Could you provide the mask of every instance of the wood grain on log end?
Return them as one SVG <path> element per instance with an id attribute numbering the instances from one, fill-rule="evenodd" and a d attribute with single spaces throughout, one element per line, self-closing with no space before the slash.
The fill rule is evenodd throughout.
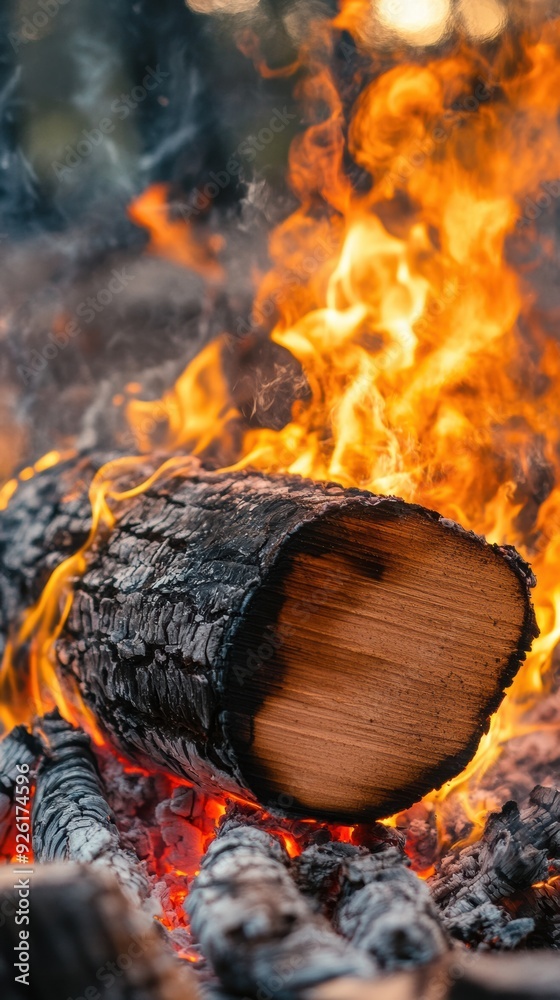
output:
<path id="1" fill-rule="evenodd" d="M 496 547 L 421 508 L 388 498 L 370 506 L 362 493 L 339 510 L 329 511 L 301 529 L 288 541 L 245 614 L 235 642 L 227 684 L 229 734 L 248 784 L 262 802 L 281 801 L 289 789 L 295 812 L 355 821 L 357 816 L 381 817 L 406 807 L 458 772 L 469 760 L 536 630 L 532 611 L 527 604 L 527 576 Z"/>

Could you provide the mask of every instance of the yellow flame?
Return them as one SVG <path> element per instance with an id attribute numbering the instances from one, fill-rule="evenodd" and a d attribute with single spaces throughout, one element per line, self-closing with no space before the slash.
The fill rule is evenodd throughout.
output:
<path id="1" fill-rule="evenodd" d="M 289 179 L 301 205 L 270 237 L 271 268 L 256 294 L 255 315 L 268 315 L 271 302 L 279 318 L 270 336 L 300 363 L 309 384 L 310 400 L 293 404 L 292 418 L 283 429 L 245 428 L 240 449 L 236 430 L 244 426 L 222 363 L 233 339 L 225 335 L 199 353 L 171 390 L 158 402 L 130 399 L 126 410 L 141 452 L 151 453 L 162 445 L 183 453 L 133 489 L 118 491 L 115 481 L 142 461 L 134 457 L 100 472 L 92 485 L 92 531 L 82 550 L 56 570 L 45 593 L 24 623 L 14 646 L 32 643 L 35 703 L 43 705 L 46 692 L 68 712 L 52 666 L 52 643 L 69 606 L 72 580 L 84 570 L 98 531 L 111 528 L 117 507 L 164 474 L 176 474 L 187 467 L 185 452 L 203 455 L 218 444 L 230 467 L 299 474 L 404 497 L 429 506 L 500 543 L 513 543 L 531 560 L 540 581 L 535 600 L 542 633 L 465 772 L 428 798 L 439 811 L 451 793 L 458 796 L 476 829 L 493 803 L 481 799 L 479 783 L 507 741 L 534 730 L 526 714 L 546 688 L 551 655 L 560 637 L 560 432 L 557 401 L 560 394 L 560 359 L 556 338 L 547 331 L 531 274 L 522 274 L 512 259 L 554 261 L 555 245 L 532 225 L 534 217 L 553 210 L 560 186 L 556 177 L 559 159 L 560 23 L 556 20 L 519 41 L 515 60 L 507 37 L 488 55 L 463 43 L 455 51 L 373 73 L 352 108 L 347 130 L 343 100 L 330 69 L 335 33 L 345 28 L 360 42 L 372 6 L 364 0 L 346 0 L 332 25 L 315 30 L 299 57 L 309 70 L 298 85 L 311 125 L 292 142 Z M 132 216 L 151 229 L 152 249 L 192 267 L 193 232 L 166 217 L 160 186 L 138 202 Z M 344 165 L 348 155 L 372 182 L 354 189 Z M 9 660 L 2 667 L 3 683 L 14 683 Z M 212 254 L 205 263 L 210 279 L 217 275 Z M 545 469 L 544 486 L 532 482 Z"/>

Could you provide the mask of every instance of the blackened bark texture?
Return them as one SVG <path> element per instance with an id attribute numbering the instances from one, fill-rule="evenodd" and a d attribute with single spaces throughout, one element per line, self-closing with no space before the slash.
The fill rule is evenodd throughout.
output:
<path id="1" fill-rule="evenodd" d="M 199 995 L 191 974 L 166 948 L 155 924 L 144 914 L 139 913 L 122 892 L 115 878 L 108 872 L 77 864 L 35 865 L 27 888 L 25 876 L 19 881 L 10 869 L 0 873 L 0 909 L 2 916 L 2 931 L 0 935 L 0 994 L 3 1000 L 60 1000 L 105 996 L 111 1000 L 197 1000 Z M 25 970 L 14 968 L 14 947 L 21 942 L 20 931 L 28 932 L 29 956 L 27 981 L 15 982 L 15 975 L 25 975 Z M 29 914 L 29 925 L 21 920 L 21 913 Z"/>
<path id="2" fill-rule="evenodd" d="M 305 1000 L 436 1000 L 529 1000 L 560 1000 L 560 957 L 553 952 L 545 951 L 506 956 L 481 954 L 457 950 L 448 957 L 414 972 L 397 974 L 366 984 L 348 980 L 341 980 L 328 983 L 306 994 Z"/>
<path id="3" fill-rule="evenodd" d="M 95 868 L 109 869 L 118 880 L 123 890 L 134 904 L 144 903 L 148 899 L 149 883 L 142 864 L 132 853 L 121 848 L 119 834 L 108 805 L 89 738 L 83 731 L 73 728 L 55 713 L 40 719 L 36 732 L 42 744 L 43 756 L 37 774 L 32 817 L 34 855 L 39 862 L 70 861 L 90 864 Z"/>
<path id="4" fill-rule="evenodd" d="M 31 734 L 22 726 L 17 726 L 0 741 L 0 851 L 12 823 L 14 799 L 17 787 L 16 777 L 20 774 L 26 774 L 26 784 L 30 783 L 32 771 L 40 752 L 40 746 Z"/>
<path id="5" fill-rule="evenodd" d="M 540 883 L 547 883 L 551 873 L 556 870 L 560 856 L 560 793 L 559 789 L 537 786 L 530 795 L 528 804 L 520 811 L 515 801 L 507 803 L 500 812 L 489 815 L 481 840 L 457 853 L 451 853 L 439 864 L 437 872 L 429 881 L 432 896 L 442 912 L 442 919 L 452 935 L 470 944 L 485 942 L 504 947 L 513 947 L 535 931 L 547 903 L 536 894 L 531 897 L 531 887 Z M 527 904 L 532 897 L 534 905 L 534 913 Z M 550 905 L 554 910 L 554 900 Z"/>
<path id="6" fill-rule="evenodd" d="M 285 791 L 291 796 L 291 813 L 352 820 L 395 812 L 459 771 L 473 754 L 480 737 L 537 631 L 528 592 L 535 579 L 513 549 L 493 547 L 433 512 L 398 500 L 294 478 L 270 478 L 254 473 L 216 473 L 199 470 L 158 480 L 148 491 L 119 507 L 117 525 L 109 536 L 100 537 L 88 557 L 88 569 L 77 585 L 68 623 L 56 646 L 61 677 L 76 681 L 96 718 L 118 747 L 132 758 L 193 780 L 207 790 L 219 787 L 259 800 L 271 808 Z M 353 513 L 367 522 L 374 538 L 376 521 L 434 526 L 439 536 L 456 540 L 459 553 L 483 552 L 487 565 L 508 564 L 520 603 L 519 629 L 503 658 L 483 665 L 486 675 L 494 677 L 493 686 L 473 712 L 473 724 L 460 747 L 429 761 L 419 775 L 399 786 L 376 794 L 375 806 L 365 801 L 360 807 L 312 808 L 280 780 L 270 777 L 265 762 L 255 767 L 253 718 L 264 698 L 282 686 L 282 649 L 273 666 L 260 661 L 244 630 L 251 615 L 256 616 L 261 640 L 279 607 L 253 611 L 285 553 L 297 553 L 306 529 L 334 518 L 331 535 L 336 535 L 336 518 Z M 0 520 L 0 631 L 4 640 L 25 609 L 38 597 L 51 570 L 85 540 L 91 520 L 86 488 L 100 460 L 84 458 L 44 472 L 21 485 Z M 155 468 L 148 465 L 121 481 L 121 489 L 141 480 Z M 356 704 L 363 701 L 359 684 L 354 685 Z M 24 671 L 26 657 L 20 654 L 16 665 Z M 363 572 L 382 573 L 383 568 L 373 566 Z"/>
<path id="7" fill-rule="evenodd" d="M 272 997 L 276 1000 L 297 1000 L 304 990 L 340 975 L 366 978 L 375 974 L 375 965 L 366 955 L 335 934 L 326 919 L 313 911 L 291 877 L 289 857 L 278 838 L 251 824 L 243 811 L 234 810 L 225 820 L 203 859 L 200 873 L 194 881 L 186 905 L 193 932 L 199 941 L 203 952 L 225 988 L 247 997 Z"/>

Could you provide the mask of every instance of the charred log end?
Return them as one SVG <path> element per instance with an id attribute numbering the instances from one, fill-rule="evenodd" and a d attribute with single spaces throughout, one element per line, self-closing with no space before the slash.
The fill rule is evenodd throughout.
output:
<path id="1" fill-rule="evenodd" d="M 285 805 L 291 812 L 349 820 L 381 817 L 407 807 L 461 770 L 474 753 L 491 713 L 496 709 L 535 633 L 534 617 L 527 596 L 527 580 L 520 568 L 487 543 L 422 509 L 389 499 L 374 506 L 358 497 L 341 510 L 328 512 L 292 535 L 246 612 L 234 642 L 227 679 L 226 724 L 247 785 L 269 807 Z"/>

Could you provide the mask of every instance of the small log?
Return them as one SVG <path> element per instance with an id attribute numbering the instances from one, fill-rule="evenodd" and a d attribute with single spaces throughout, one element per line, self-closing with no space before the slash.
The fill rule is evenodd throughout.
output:
<path id="1" fill-rule="evenodd" d="M 308 848 L 294 861 L 299 875 L 298 884 L 309 889 L 314 896 L 325 899 L 327 912 L 331 912 L 334 927 L 356 947 L 368 952 L 380 970 L 389 971 L 410 968 L 433 961 L 448 950 L 449 942 L 426 884 L 406 866 L 407 860 L 402 851 L 390 846 L 373 853 L 353 845 L 332 843 Z"/>
<path id="2" fill-rule="evenodd" d="M 138 911 L 123 894 L 114 876 L 106 870 L 66 863 L 53 865 L 35 865 L 21 880 L 10 869 L 0 870 L 0 911 L 2 915 L 2 931 L 0 935 L 0 994 L 3 1000 L 64 1000 L 68 998 L 95 1000 L 195 1000 L 199 995 L 192 975 L 165 946 L 154 922 Z M 14 967 L 21 930 L 30 934 L 22 943 L 29 945 L 28 973 Z M 15 981 L 15 975 L 27 975 L 28 983 Z M 27 877 L 30 882 L 24 903 L 20 890 L 25 894 Z M 19 951 L 19 964 L 25 966 L 24 953 Z M 29 915 L 29 923 L 22 922 L 22 914 Z"/>
<path id="3" fill-rule="evenodd" d="M 119 519 L 109 538 L 99 537 L 83 579 L 78 581 L 68 623 L 56 646 L 61 677 L 76 680 L 100 724 L 123 752 L 152 767 L 155 763 L 210 790 L 218 785 L 274 809 L 354 823 L 399 811 L 461 770 L 469 760 L 537 630 L 528 594 L 535 578 L 511 547 L 496 547 L 423 507 L 341 486 L 246 472 L 218 473 L 191 466 L 190 471 L 161 479 L 118 509 Z M 51 469 L 22 484 L 0 519 L 0 629 L 16 622 L 24 603 L 36 599 L 52 567 L 86 538 L 90 507 L 83 494 L 95 466 L 86 460 L 73 466 Z M 122 488 L 150 474 L 149 466 L 119 483 Z"/>
<path id="4" fill-rule="evenodd" d="M 297 888 L 289 872 L 289 858 L 278 838 L 251 824 L 250 819 L 243 811 L 235 809 L 225 820 L 203 859 L 200 872 L 194 881 L 186 903 L 193 933 L 200 943 L 202 951 L 225 988 L 241 995 L 271 997 L 277 1000 L 296 1000 L 304 989 L 341 975 L 367 978 L 375 974 L 375 965 L 368 957 L 333 932 L 327 920 L 315 912 Z"/>
<path id="5" fill-rule="evenodd" d="M 333 981 L 307 993 L 302 1000 L 560 1000 L 560 956 L 548 951 L 502 956 L 458 951 L 438 962 L 411 973 L 402 973 L 368 983 L 363 983 L 347 979 Z"/>
<path id="6" fill-rule="evenodd" d="M 38 769 L 32 814 L 33 850 L 38 862 L 69 861 L 88 863 L 97 868 L 109 869 L 118 880 L 127 897 L 137 905 L 146 901 L 149 894 L 149 882 L 143 865 L 132 853 L 121 847 L 119 834 L 105 797 L 102 783 L 88 737 L 83 731 L 73 728 L 55 712 L 39 721 L 36 732 L 41 741 L 44 755 Z"/>
<path id="7" fill-rule="evenodd" d="M 22 766 L 26 766 L 32 771 L 40 752 L 39 744 L 24 726 L 17 726 L 0 741 L 0 851 L 12 826 L 14 797 L 17 786 L 16 779 L 17 775 L 23 773 L 18 769 Z"/>

